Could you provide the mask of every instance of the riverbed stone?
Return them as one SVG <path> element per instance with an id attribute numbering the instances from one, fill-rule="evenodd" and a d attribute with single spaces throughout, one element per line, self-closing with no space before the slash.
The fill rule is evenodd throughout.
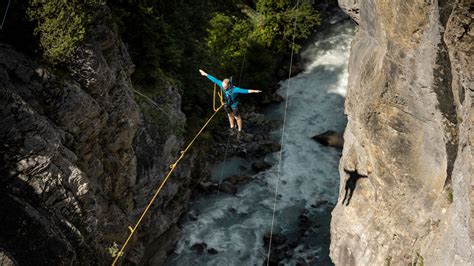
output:
<path id="1" fill-rule="evenodd" d="M 245 184 L 249 182 L 251 177 L 247 175 L 234 175 L 225 179 L 232 184 L 236 185 L 240 185 Z"/>
<path id="2" fill-rule="evenodd" d="M 207 244 L 205 243 L 197 243 L 191 246 L 191 250 L 195 251 L 198 254 L 203 254 L 204 252 L 207 248 Z"/>
<path id="3" fill-rule="evenodd" d="M 341 149 L 343 148 L 344 140 L 342 134 L 336 132 L 332 130 L 328 130 L 320 134 L 313 136 L 312 139 L 326 146 L 335 147 Z"/>
<path id="4" fill-rule="evenodd" d="M 271 167 L 272 166 L 268 163 L 263 160 L 265 159 L 257 159 L 256 161 L 252 163 L 252 169 L 258 172 L 263 171 Z"/>
<path id="5" fill-rule="evenodd" d="M 211 248 L 209 249 L 208 250 L 208 254 L 213 255 L 219 254 L 218 253 L 218 251 L 216 249 L 212 248 Z"/>

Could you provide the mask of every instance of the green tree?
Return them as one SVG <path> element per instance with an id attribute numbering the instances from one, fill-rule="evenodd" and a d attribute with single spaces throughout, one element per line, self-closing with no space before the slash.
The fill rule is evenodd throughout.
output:
<path id="1" fill-rule="evenodd" d="M 46 60 L 53 64 L 61 63 L 70 58 L 78 44 L 86 38 L 87 26 L 90 21 L 90 13 L 96 5 L 103 4 L 104 0 L 31 0 L 27 13 L 30 19 L 36 21 L 38 25 L 35 30 L 35 34 L 40 35 L 40 45 L 43 50 L 43 55 Z"/>
<path id="2" fill-rule="evenodd" d="M 251 24 L 247 21 L 238 17 L 221 13 L 216 13 L 210 21 L 209 30 L 208 29 L 209 34 L 206 40 L 211 53 L 210 55 L 216 62 L 217 66 L 220 70 L 221 74 L 238 73 L 239 69 L 239 65 L 243 58 L 247 48 L 248 36 L 251 30 Z"/>
<path id="3" fill-rule="evenodd" d="M 302 40 L 306 39 L 314 31 L 321 21 L 321 15 L 312 7 L 308 1 L 300 1 L 298 6 L 296 0 L 257 0 L 256 7 L 257 16 L 253 16 L 254 28 L 253 37 L 267 47 L 271 47 L 278 52 L 283 52 L 290 48 L 293 42 L 293 35 L 296 43 L 293 48 L 297 51 L 302 47 L 298 43 Z"/>

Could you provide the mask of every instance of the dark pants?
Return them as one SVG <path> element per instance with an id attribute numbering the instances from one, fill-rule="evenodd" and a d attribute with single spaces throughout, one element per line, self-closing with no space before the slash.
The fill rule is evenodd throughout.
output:
<path id="1" fill-rule="evenodd" d="M 238 106 L 234 107 L 236 108 L 229 107 L 231 106 L 226 106 L 225 109 L 227 113 L 227 114 L 231 114 L 231 112 L 234 116 L 235 117 L 239 116 L 240 114 Z"/>

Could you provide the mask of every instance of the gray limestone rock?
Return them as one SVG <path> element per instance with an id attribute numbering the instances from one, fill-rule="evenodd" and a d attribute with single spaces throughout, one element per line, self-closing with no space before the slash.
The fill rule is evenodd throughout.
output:
<path id="1" fill-rule="evenodd" d="M 348 93 L 345 106 L 348 122 L 344 135 L 344 147 L 340 165 L 341 180 L 339 201 L 332 213 L 331 232 L 331 257 L 337 265 L 370 265 L 423 263 L 427 265 L 472 265 L 474 261 L 474 187 L 472 149 L 473 145 L 472 138 L 473 57 L 472 6 L 468 1 L 388 1 L 368 0 L 358 2 L 359 28 L 352 44 L 349 66 Z M 357 182 L 350 205 L 346 206 L 341 203 L 348 177 L 347 171 L 369 176 Z M 339 0 L 340 5 L 346 10 L 356 2 L 349 0 Z"/>
<path id="2" fill-rule="evenodd" d="M 343 9 L 358 25 L 360 22 L 360 7 L 359 1 L 361 0 L 338 0 L 338 3 L 342 10 Z"/>
<path id="3" fill-rule="evenodd" d="M 4 204 L 0 204 L 1 240 L 0 255 L 21 265 L 81 265 L 108 264 L 113 260 L 108 248 L 121 245 L 128 235 L 127 226 L 134 223 L 164 174 L 169 168 L 169 163 L 176 158 L 183 143 L 182 137 L 185 118 L 180 109 L 181 99 L 176 86 L 165 84 L 162 106 L 168 113 L 160 116 L 176 123 L 159 123 L 154 118 L 158 117 L 144 101 L 137 104 L 130 79 L 134 66 L 110 19 L 110 11 L 105 4 L 96 11 L 91 31 L 95 37 L 88 40 L 78 48 L 72 59 L 66 66 L 70 76 L 55 76 L 44 66 L 36 63 L 4 44 L 0 44 L 0 137 L 1 142 L 0 179 L 0 198 Z M 127 263 L 163 262 L 163 254 L 174 246 L 179 230 L 175 225 L 184 208 L 182 203 L 190 197 L 190 191 L 187 185 L 191 180 L 191 166 L 180 166 L 172 179 L 144 220 L 138 238 L 134 238 L 126 252 Z M 156 254 L 156 246 L 165 242 L 164 253 Z"/>

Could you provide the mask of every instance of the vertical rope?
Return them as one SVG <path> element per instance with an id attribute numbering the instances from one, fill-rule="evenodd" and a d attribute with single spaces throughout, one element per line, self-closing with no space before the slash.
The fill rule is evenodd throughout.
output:
<path id="1" fill-rule="evenodd" d="M 246 57 L 248 45 L 248 39 L 250 35 L 250 30 L 247 35 L 246 40 L 245 46 L 244 55 L 241 66 L 239 78 L 238 87 L 242 86 L 241 85 L 242 76 L 243 72 L 244 65 Z"/>
<path id="2" fill-rule="evenodd" d="M 269 265 L 270 261 L 271 249 L 273 232 L 275 219 L 275 214 L 277 199 L 278 192 L 280 180 L 281 168 L 281 164 L 282 156 L 284 148 L 284 139 L 286 123 L 287 113 L 289 98 L 289 92 L 291 88 L 290 84 L 292 67 L 294 52 L 294 43 L 296 30 L 297 20 L 298 17 L 296 16 L 294 24 L 293 32 L 292 45 L 291 51 L 290 64 L 288 78 L 288 86 L 286 94 L 285 106 L 284 113 L 283 124 L 281 138 L 281 148 L 279 154 L 279 159 L 277 175 L 277 183 L 275 189 L 273 204 L 273 208 L 272 215 L 270 235 L 268 247 L 267 258 L 267 266 Z M 299 0 L 298 0 L 296 6 L 296 13 L 299 4 Z"/>
<path id="3" fill-rule="evenodd" d="M 8 0 L 7 6 L 6 9 L 4 16 L 2 20 L 2 22 L 0 26 L 0 30 L 2 30 L 4 25 L 5 20 L 8 12 L 11 0 Z"/>
<path id="4" fill-rule="evenodd" d="M 227 158 L 228 150 L 230 139 L 230 134 L 228 134 L 227 142 L 224 155 L 224 159 L 222 165 L 220 173 L 219 181 L 216 196 L 216 201 L 217 203 L 217 198 L 219 194 L 220 190 L 221 182 L 222 184 L 224 170 L 225 166 L 226 158 Z"/>

